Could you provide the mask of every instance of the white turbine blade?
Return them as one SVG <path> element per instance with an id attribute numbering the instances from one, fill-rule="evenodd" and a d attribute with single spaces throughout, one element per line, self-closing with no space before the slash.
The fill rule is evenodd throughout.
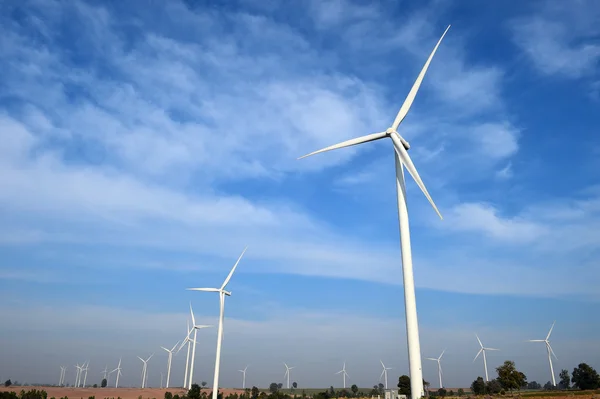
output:
<path id="1" fill-rule="evenodd" d="M 178 346 L 179 342 L 178 340 L 177 342 L 171 350 L 172 351 L 168 351 L 171 352 Z"/>
<path id="2" fill-rule="evenodd" d="M 552 332 L 553 328 L 555 324 L 555 320 L 552 325 L 550 330 L 549 331 L 548 336 L 547 334 L 546 340 L 549 340 L 549 338 Z"/>
<path id="3" fill-rule="evenodd" d="M 195 329 L 199 329 L 213 327 L 212 325 L 195 325 L 194 327 Z"/>
<path id="4" fill-rule="evenodd" d="M 538 339 L 539 340 L 529 340 L 526 342 L 546 342 L 546 340 L 542 340 Z"/>
<path id="5" fill-rule="evenodd" d="M 169 349 L 166 348 L 161 346 L 161 348 L 168 352 L 170 352 Z"/>
<path id="6" fill-rule="evenodd" d="M 346 375 L 346 377 L 350 378 L 349 377 L 348 373 L 344 370 L 344 374 Z"/>
<path id="7" fill-rule="evenodd" d="M 379 380 L 380 382 L 383 377 L 385 372 L 385 369 L 384 369 L 381 374 Z"/>
<path id="8" fill-rule="evenodd" d="M 445 352 L 445 349 L 444 349 L 441 354 L 439 358 L 437 359 L 440 360 L 441 360 L 442 357 Z"/>
<path id="9" fill-rule="evenodd" d="M 479 355 L 483 350 L 483 348 L 481 348 L 473 360 L 473 362 L 476 360 Z"/>
<path id="10" fill-rule="evenodd" d="M 142 358 L 138 356 L 139 359 L 143 362 L 144 362 L 144 358 L 143 360 Z"/>
<path id="11" fill-rule="evenodd" d="M 207 292 L 220 292 L 221 290 L 217 288 L 187 288 L 186 290 L 202 291 Z"/>
<path id="12" fill-rule="evenodd" d="M 341 370 L 337 372 L 334 374 L 339 374 L 343 372 L 343 370 Z"/>
<path id="13" fill-rule="evenodd" d="M 482 349 L 483 347 L 482 343 L 477 334 L 476 333 L 476 337 L 481 347 Z"/>
<path id="14" fill-rule="evenodd" d="M 380 362 L 383 368 L 385 369 L 385 366 L 383 362 L 382 361 L 381 359 Z"/>
<path id="15" fill-rule="evenodd" d="M 440 219 L 444 219 L 443 218 L 437 207 L 432 199 L 418 173 L 418 172 L 406 150 L 402 144 L 397 133 L 392 133 L 390 137 L 391 137 L 394 144 L 395 149 L 402 163 L 413 178 L 430 203 L 440 218 Z"/>
<path id="16" fill-rule="evenodd" d="M 196 325 L 195 324 L 195 319 L 192 308 L 191 301 L 190 304 L 190 309 L 192 320 L 192 326 Z"/>
<path id="17" fill-rule="evenodd" d="M 230 280 L 239 263 L 247 249 L 249 248 L 246 246 L 237 260 L 226 279 L 221 287 L 221 290 L 225 290 L 224 289 Z"/>
<path id="18" fill-rule="evenodd" d="M 486 350 L 499 351 L 499 349 L 493 348 L 486 348 L 488 347 L 484 348 Z"/>
<path id="19" fill-rule="evenodd" d="M 551 353 L 555 358 L 557 360 L 558 360 L 557 356 L 554 353 L 551 346 L 550 345 L 548 341 L 547 344 L 547 345 Z"/>
<path id="20" fill-rule="evenodd" d="M 352 139 L 318 150 L 297 158 L 298 160 L 320 153 L 333 150 L 347 147 L 364 143 L 380 139 L 386 137 L 387 133 L 385 132 L 376 133 L 367 135 Z"/>
<path id="21" fill-rule="evenodd" d="M 410 91 L 407 97 L 401 107 L 393 123 L 392 128 L 393 130 L 397 130 L 398 126 L 404 119 L 408 113 L 411 106 L 414 100 L 422 82 L 426 73 L 430 63 L 438 48 L 442 40 L 449 29 L 450 25 L 446 29 L 443 34 L 438 41 L 417 78 Z"/>
<path id="22" fill-rule="evenodd" d="M 439 359 L 435 358 L 428 358 L 430 357 L 426 358 L 426 359 L 436 361 Z"/>

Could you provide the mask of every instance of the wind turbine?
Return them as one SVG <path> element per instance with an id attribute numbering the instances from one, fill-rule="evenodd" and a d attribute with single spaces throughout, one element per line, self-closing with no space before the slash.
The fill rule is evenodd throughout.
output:
<path id="1" fill-rule="evenodd" d="M 75 387 L 79 387 L 80 381 L 80 377 L 82 369 L 82 367 L 78 364 L 75 366 L 77 370 L 76 372 L 76 376 Z"/>
<path id="2" fill-rule="evenodd" d="M 381 378 L 384 377 L 385 385 L 385 389 L 388 389 L 388 385 L 387 370 L 391 370 L 391 368 L 387 367 L 385 367 L 384 363 L 380 360 L 383 370 L 379 380 L 381 381 Z"/>
<path id="3" fill-rule="evenodd" d="M 360 144 L 389 137 L 392 141 L 394 147 L 398 212 L 401 249 L 406 321 L 409 362 L 409 371 L 411 383 L 411 399 L 418 399 L 424 395 L 419 335 L 413 272 L 409 226 L 404 175 L 404 166 L 406 168 L 441 219 L 442 217 L 420 177 L 407 151 L 410 147 L 409 143 L 396 131 L 406 116 L 415 98 L 430 63 L 442 40 L 450 27 L 448 26 L 434 48 L 417 78 L 391 126 L 383 132 L 376 133 L 345 141 L 305 155 L 299 159 L 323 152 Z"/>
<path id="4" fill-rule="evenodd" d="M 145 388 L 146 386 L 147 368 L 147 364 L 150 359 L 153 355 L 152 353 L 146 360 L 145 360 L 138 356 L 139 359 L 143 362 L 142 377 L 142 383 L 141 388 Z"/>
<path id="5" fill-rule="evenodd" d="M 103 375 L 103 379 L 107 379 L 108 375 L 107 365 L 105 365 L 105 369 L 102 371 Z"/>
<path id="6" fill-rule="evenodd" d="M 173 352 L 180 342 L 178 341 L 171 350 L 161 346 L 161 348 L 168 352 L 168 359 L 167 372 L 166 387 L 164 388 L 168 388 L 169 386 L 170 374 L 172 359 Z M 161 379 L 161 389 L 162 387 L 162 377 Z"/>
<path id="7" fill-rule="evenodd" d="M 441 354 L 438 358 L 426 358 L 429 360 L 437 361 L 438 365 L 438 369 L 439 379 L 440 388 L 443 388 L 442 379 L 442 378 L 441 359 L 445 351 L 445 349 L 444 349 Z"/>
<path id="8" fill-rule="evenodd" d="M 284 364 L 286 368 L 286 371 L 284 375 L 284 378 L 287 377 L 287 389 L 290 389 L 290 370 L 296 367 L 295 366 L 291 367 L 289 367 L 285 362 Z"/>
<path id="9" fill-rule="evenodd" d="M 198 330 L 204 328 L 213 327 L 210 325 L 196 325 L 191 303 L 190 304 L 190 309 L 192 320 L 192 329 L 194 332 L 194 336 L 193 340 L 190 340 L 193 344 L 190 372 L 188 380 L 188 389 L 191 389 L 193 378 L 194 367 L 195 361 L 196 343 L 197 333 Z"/>
<path id="10" fill-rule="evenodd" d="M 188 371 L 190 352 L 192 340 L 191 341 L 190 336 L 191 332 L 195 329 L 190 329 L 189 324 L 189 319 L 187 322 L 187 334 L 177 351 L 176 354 L 187 344 L 188 348 L 187 349 L 186 363 L 184 381 L 183 387 L 187 387 Z"/>
<path id="11" fill-rule="evenodd" d="M 238 370 L 238 371 L 243 373 L 243 384 L 242 389 L 245 389 L 246 372 L 246 371 L 248 367 L 247 365 L 243 370 Z"/>
<path id="12" fill-rule="evenodd" d="M 60 366 L 61 371 L 59 381 L 59 386 L 63 386 L 64 382 L 65 373 L 66 371 L 66 367 L 64 366 Z"/>
<path id="13" fill-rule="evenodd" d="M 122 375 L 121 370 L 121 359 L 120 357 L 119 362 L 117 368 L 116 368 L 109 373 L 112 373 L 116 371 L 117 371 L 116 381 L 115 386 L 115 388 L 118 388 L 119 376 L 121 376 Z"/>
<path id="14" fill-rule="evenodd" d="M 343 387 L 345 390 L 346 386 L 346 379 L 347 375 L 349 377 L 345 369 L 345 363 L 344 361 L 342 370 L 339 371 L 334 374 L 338 374 L 342 373 L 343 377 Z"/>
<path id="15" fill-rule="evenodd" d="M 85 371 L 83 383 L 83 388 L 85 388 L 86 384 L 88 369 L 89 364 L 89 360 L 88 359 L 87 363 L 84 363 L 84 367 L 82 368 L 82 372 Z"/>
<path id="16" fill-rule="evenodd" d="M 552 385 L 556 387 L 556 383 L 555 378 L 551 356 L 552 355 L 558 360 L 552 349 L 550 345 L 549 339 L 552 331 L 555 324 L 555 320 L 552 325 L 546 338 L 542 340 L 529 340 L 529 342 L 544 342 L 546 346 L 550 368 Z"/>
<path id="17" fill-rule="evenodd" d="M 231 296 L 231 292 L 225 291 L 225 288 L 232 276 L 240 261 L 248 247 L 246 247 L 236 262 L 220 288 L 189 288 L 188 290 L 211 292 L 218 292 L 220 301 L 220 311 L 217 341 L 215 365 L 213 386 L 212 399 L 217 399 L 220 363 L 221 346 L 223 333 L 224 314 L 225 296 Z"/>
<path id="18" fill-rule="evenodd" d="M 484 347 L 481 341 L 477 335 L 476 333 L 476 337 L 481 347 L 479 351 L 473 360 L 473 362 L 476 360 L 480 353 L 483 353 L 483 359 L 485 372 L 486 382 L 489 381 L 488 374 L 487 366 L 486 353 L 487 350 L 497 351 L 500 349 L 490 348 Z"/>

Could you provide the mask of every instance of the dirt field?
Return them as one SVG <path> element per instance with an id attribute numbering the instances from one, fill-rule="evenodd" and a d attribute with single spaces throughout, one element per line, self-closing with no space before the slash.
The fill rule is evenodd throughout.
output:
<path id="1" fill-rule="evenodd" d="M 87 399 L 93 395 L 97 399 L 111 398 L 132 399 L 136 399 L 140 396 L 144 399 L 163 399 L 165 392 L 170 391 L 173 395 L 177 394 L 181 395 L 186 393 L 186 390 L 179 388 L 171 388 L 167 389 L 155 388 L 112 388 L 108 387 L 104 388 L 78 388 L 64 387 L 18 386 L 5 388 L 4 386 L 0 386 L 0 391 L 12 391 L 18 393 L 22 390 L 28 391 L 32 389 L 43 390 L 47 392 L 49 399 L 53 397 L 57 399 L 65 396 L 71 399 L 76 399 L 80 398 Z M 226 396 L 232 393 L 244 393 L 240 390 L 223 388 L 221 390 Z M 213 391 L 210 389 L 202 389 L 208 393 Z"/>

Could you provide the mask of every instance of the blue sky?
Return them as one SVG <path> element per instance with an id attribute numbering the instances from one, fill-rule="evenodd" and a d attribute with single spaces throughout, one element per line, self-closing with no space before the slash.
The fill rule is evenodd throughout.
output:
<path id="1" fill-rule="evenodd" d="M 74 364 L 90 359 L 91 381 L 123 357 L 123 384 L 139 385 L 140 357 L 157 352 L 149 364 L 149 385 L 157 387 L 167 359 L 160 349 L 182 339 L 190 300 L 201 323 L 215 323 L 218 309 L 217 295 L 185 291 L 186 287 L 220 285 L 245 245 L 250 246 L 228 288 L 221 385 L 240 386 L 240 369 L 248 364 L 247 384 L 263 386 L 283 379 L 283 362 L 296 366 L 291 377 L 302 387 L 341 386 L 341 377 L 333 375 L 346 360 L 350 385 L 371 386 L 378 382 L 381 358 L 391 368 L 390 381 L 408 372 L 392 150 L 386 140 L 299 160 L 297 156 L 349 138 L 380 131 L 390 125 L 431 49 L 447 25 L 452 23 L 400 132 L 411 144 L 410 154 L 445 220 L 440 221 L 412 180 L 407 182 L 422 356 L 435 358 L 444 348 L 444 381 L 447 386 L 467 386 L 484 371 L 481 362 L 471 362 L 478 349 L 475 332 L 486 345 L 502 349 L 488 356 L 490 369 L 511 358 L 531 379 L 545 384 L 550 378 L 543 346 L 522 341 L 544 337 L 553 320 L 558 320 L 552 336 L 556 371 L 585 362 L 600 368 L 598 305 L 600 202 L 599 160 L 600 52 L 599 3 L 592 1 L 481 2 L 477 1 L 363 2 L 344 0 L 286 2 L 243 0 L 221 4 L 200 1 L 97 2 L 40 0 L 3 2 L 0 22 L 0 294 L 3 313 L 0 376 L 26 382 L 56 382 L 62 365 L 70 365 L 67 382 L 74 382 Z M 211 381 L 216 331 L 201 332 L 195 380 Z M 424 377 L 437 387 L 435 362 L 423 360 Z M 183 379 L 184 355 L 174 358 L 173 380 Z"/>

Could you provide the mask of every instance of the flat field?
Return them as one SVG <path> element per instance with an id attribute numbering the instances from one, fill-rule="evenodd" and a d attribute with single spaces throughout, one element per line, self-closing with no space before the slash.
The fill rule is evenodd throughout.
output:
<path id="1" fill-rule="evenodd" d="M 43 390 L 47 392 L 49 399 L 53 397 L 57 399 L 67 396 L 70 399 L 87 399 L 93 395 L 96 399 L 112 398 L 131 399 L 137 399 L 141 396 L 144 399 L 163 399 L 165 392 L 170 391 L 173 395 L 177 394 L 181 395 L 186 393 L 187 391 L 181 388 L 124 388 L 94 388 L 88 387 L 84 388 L 41 386 L 15 386 L 7 387 L 1 386 L 0 391 L 12 391 L 18 393 L 22 390 L 28 391 L 32 389 Z M 243 393 L 243 390 L 222 388 L 221 391 L 226 395 L 233 393 Z M 210 389 L 202 389 L 208 393 L 213 391 Z"/>

